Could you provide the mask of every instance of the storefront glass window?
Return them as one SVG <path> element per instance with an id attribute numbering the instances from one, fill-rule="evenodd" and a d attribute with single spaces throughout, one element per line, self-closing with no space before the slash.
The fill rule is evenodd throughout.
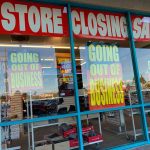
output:
<path id="1" fill-rule="evenodd" d="M 69 39 L 67 38 L 55 37 L 57 38 L 39 37 L 28 37 L 31 39 L 27 42 L 16 42 L 18 43 L 12 42 L 11 44 L 12 46 L 7 47 L 7 44 L 1 44 L 6 46 L 1 48 L 0 57 L 1 55 L 1 84 L 0 88 L 1 98 L 1 109 L 2 121 L 8 121 L 29 118 L 40 117 L 65 114 L 75 112 L 74 92 L 73 79 L 72 68 L 71 64 L 70 51 Z M 22 36 L 19 37 L 22 38 Z"/>
<path id="2" fill-rule="evenodd" d="M 140 77 L 141 89 L 142 87 L 143 100 L 144 104 L 148 105 L 146 106 L 145 107 L 145 113 L 147 121 L 148 129 L 149 131 L 150 124 L 149 117 L 150 111 L 149 107 L 150 101 L 150 33 L 149 29 L 150 25 L 150 17 L 140 16 L 132 15 L 131 20 L 132 18 L 133 26 L 133 32 L 135 39 L 135 43 L 137 56 L 138 66 Z"/>
<path id="3" fill-rule="evenodd" d="M 98 11 L 90 11 L 82 9 L 73 9 L 72 17 L 75 22 L 73 26 L 74 37 L 75 41 L 75 51 L 76 55 L 77 73 L 79 94 L 81 103 L 83 102 L 82 97 L 88 97 L 89 103 L 85 107 L 81 107 L 81 111 L 88 110 L 103 109 L 127 105 L 138 104 L 138 100 L 135 94 L 132 98 L 129 98 L 129 91 L 136 91 L 133 69 L 130 51 L 129 45 L 129 41 L 127 39 L 127 34 L 126 21 L 124 16 L 120 14 L 106 13 L 101 13 Z M 108 26 L 108 17 L 111 24 Z M 85 17 L 82 19 L 81 13 Z M 120 26 L 115 22 L 120 22 Z M 117 27 L 121 29 L 113 29 L 117 26 Z M 100 20 L 103 26 L 99 24 Z M 123 26 L 121 26 L 121 22 L 123 22 Z M 91 21 L 89 19 L 91 15 Z M 112 22 L 112 18 L 114 18 Z"/>
<path id="4" fill-rule="evenodd" d="M 133 68 L 131 56 L 130 43 L 128 35 L 126 15 L 121 13 L 108 12 L 83 8 L 71 7 L 71 13 L 68 7 L 60 5 L 43 4 L 26 2 L 16 3 L 0 1 L 1 15 L 0 46 L 0 139 L 0 149 L 16 149 L 25 150 L 29 149 L 42 150 L 51 149 L 55 150 L 78 149 L 83 144 L 85 150 L 94 149 L 104 149 L 131 143 L 138 141 L 142 141 L 146 139 L 143 130 L 146 126 L 145 115 L 141 110 L 144 105 L 147 121 L 149 127 L 149 108 L 150 104 L 149 100 L 150 94 L 149 78 L 150 66 L 149 54 L 150 44 L 150 36 L 149 32 L 150 18 L 141 16 L 133 15 L 131 17 L 137 57 L 138 63 L 138 68 Z M 134 76 L 134 69 L 139 69 L 144 104 L 139 100 L 136 88 L 136 81 L 137 77 Z M 72 23 L 73 41 L 71 38 L 71 43 L 74 47 L 71 52 L 69 28 Z M 75 60 L 71 59 L 71 53 L 75 52 Z M 76 76 L 78 89 L 74 89 L 76 81 Z M 76 68 L 72 68 L 72 62 L 76 64 Z M 72 20 L 67 21 L 70 16 L 67 14 L 70 13 Z M 73 74 L 73 69 L 77 72 Z"/>
<path id="5" fill-rule="evenodd" d="M 101 113 L 93 114 L 89 114 L 88 117 L 89 118 L 88 122 L 82 121 L 83 130 L 86 125 L 87 127 L 87 122 L 90 129 L 91 127 L 93 131 L 89 131 L 89 133 L 83 133 L 84 140 L 84 148 L 85 150 L 94 149 L 102 149 L 113 148 L 118 146 L 127 144 L 132 143 L 136 141 L 137 142 L 141 141 L 144 139 L 142 126 L 141 122 L 140 111 L 139 109 L 124 109 L 126 110 L 114 111 L 110 111 Z M 95 141 L 96 144 L 90 144 L 90 142 L 97 138 Z M 87 116 L 82 116 L 82 118 L 86 117 Z M 139 122 L 138 124 L 136 123 Z M 89 142 L 88 144 L 86 143 Z M 120 118 L 121 116 L 121 120 Z"/>
<path id="6" fill-rule="evenodd" d="M 75 49 L 76 59 L 76 65 L 78 84 L 79 95 L 80 109 L 81 112 L 87 111 L 102 110 L 102 113 L 96 114 L 100 119 L 100 126 L 98 122 L 94 124 L 94 122 L 91 118 L 91 124 L 88 122 L 89 125 L 93 125 L 97 130 L 93 133 L 93 137 L 101 135 L 103 140 L 101 141 L 104 148 L 116 146 L 121 145 L 121 143 L 118 139 L 115 144 L 115 142 L 111 142 L 111 137 L 121 138 L 118 133 L 122 133 L 123 137 L 121 142 L 125 144 L 133 140 L 137 140 L 136 136 L 138 129 L 141 134 L 140 138 L 143 139 L 142 135 L 143 135 L 142 125 L 140 123 L 138 128 L 134 125 L 141 121 L 140 111 L 138 109 L 124 110 L 115 111 L 103 112 L 103 110 L 111 108 L 118 108 L 124 106 L 133 106 L 139 104 L 137 95 L 136 90 L 135 79 L 133 69 L 130 49 L 127 32 L 126 20 L 123 14 L 101 12 L 92 10 L 72 8 L 72 13 L 73 27 L 75 47 L 78 47 Z M 128 134 L 132 134 L 129 141 L 126 140 L 129 139 Z M 90 135 L 86 135 L 85 139 L 87 139 L 91 136 Z M 134 114 L 137 112 L 138 116 L 137 119 Z M 85 146 L 85 150 L 89 148 Z M 84 121 L 82 125 L 84 128 Z M 102 128 L 99 130 L 98 126 Z"/>
<path id="7" fill-rule="evenodd" d="M 149 62 L 150 56 L 150 40 L 149 36 L 150 34 L 149 30 L 150 22 L 150 17 L 138 16 L 133 15 L 132 17 L 133 27 L 133 32 L 135 39 L 135 43 L 137 55 L 138 65 L 139 69 L 140 77 L 141 86 L 143 91 L 144 101 L 146 103 L 150 103 L 149 99 L 150 97 L 150 90 L 149 92 L 150 86 L 149 84 L 150 80 L 150 60 Z"/>
<path id="8" fill-rule="evenodd" d="M 74 147 L 78 148 L 77 129 L 76 121 L 75 117 L 70 117 L 72 118 L 65 118 L 57 120 L 56 119 L 39 122 L 24 124 L 19 124 L 8 126 L 1 127 L 1 141 L 0 148 L 5 150 L 7 149 L 24 150 L 31 149 L 42 150 L 40 149 L 47 150 L 51 150 L 55 149 L 60 150 L 64 150 L 69 149 Z"/>

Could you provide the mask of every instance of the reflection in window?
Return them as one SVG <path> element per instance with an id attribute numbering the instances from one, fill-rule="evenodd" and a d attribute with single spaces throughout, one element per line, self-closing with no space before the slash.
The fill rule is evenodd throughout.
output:
<path id="1" fill-rule="evenodd" d="M 70 113 L 75 111 L 74 94 L 73 79 L 69 47 L 64 47 L 64 54 L 62 50 L 61 52 L 61 47 L 45 47 L 43 46 L 37 47 L 21 45 L 20 47 L 11 47 L 1 48 L 1 75 L 1 85 L 0 89 L 1 99 L 2 121 L 7 121 L 19 119 L 38 117 L 61 114 Z"/>
<path id="2" fill-rule="evenodd" d="M 101 107 L 96 107 L 93 109 L 107 108 L 107 105 L 105 108 L 104 103 L 104 98 L 106 103 L 107 104 L 111 103 L 111 107 L 114 107 L 116 102 L 118 106 L 118 104 L 117 100 L 119 100 L 117 96 L 117 93 L 120 97 L 120 101 L 122 101 L 122 106 L 127 105 L 135 104 L 139 103 L 137 97 L 134 98 L 130 96 L 130 91 L 135 91 L 136 93 L 136 89 L 134 77 L 131 57 L 130 53 L 130 49 L 125 47 L 120 47 L 119 44 L 104 43 L 98 42 L 89 42 L 84 44 L 86 45 L 84 46 L 80 46 L 79 49 L 76 54 L 77 58 L 76 59 L 77 66 L 79 95 L 80 104 L 82 105 L 81 107 L 82 111 L 91 109 L 89 107 L 91 104 L 89 104 L 90 99 L 93 98 L 94 103 L 93 104 L 100 103 Z M 100 94 L 90 95 L 91 90 L 98 91 L 96 92 Z M 93 73 L 95 77 L 93 79 L 92 74 Z M 100 83 L 101 84 L 96 84 L 96 82 Z M 93 80 L 90 80 L 92 76 Z M 116 92 L 116 94 L 111 94 L 115 92 Z M 100 91 L 104 91 L 100 93 Z M 102 101 L 99 100 L 102 99 Z M 116 96 L 116 101 L 115 99 Z"/>

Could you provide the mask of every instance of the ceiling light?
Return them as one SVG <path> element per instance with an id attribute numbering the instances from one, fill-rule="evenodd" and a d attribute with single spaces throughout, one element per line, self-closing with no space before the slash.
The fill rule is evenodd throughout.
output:
<path id="1" fill-rule="evenodd" d="M 62 49 L 70 49 L 70 46 L 60 46 L 46 45 L 21 45 L 21 47 L 25 47 L 34 48 L 49 48 Z M 74 47 L 74 49 L 77 49 L 77 47 Z"/>
<path id="2" fill-rule="evenodd" d="M 54 59 L 48 58 L 44 58 L 46 59 L 42 58 L 41 61 L 54 61 Z"/>
<path id="3" fill-rule="evenodd" d="M 87 48 L 85 47 L 79 47 L 80 51 L 82 48 L 83 50 Z"/>
<path id="4" fill-rule="evenodd" d="M 48 69 L 52 67 L 50 67 L 41 67 L 44 69 Z"/>
<path id="5" fill-rule="evenodd" d="M 52 48 L 52 46 L 46 45 L 21 45 L 21 47 L 34 48 Z"/>
<path id="6" fill-rule="evenodd" d="M 74 59 L 77 61 L 83 61 L 85 59 Z"/>
<path id="7" fill-rule="evenodd" d="M 82 66 L 83 65 L 87 63 L 85 62 L 84 62 L 80 65 Z"/>
<path id="8" fill-rule="evenodd" d="M 20 47 L 33 48 L 49 48 L 62 49 L 71 49 L 71 47 L 69 46 L 59 46 L 45 45 L 34 45 L 22 44 L 24 45 L 18 44 L 0 44 L 0 47 Z M 74 47 L 74 49 L 78 49 L 78 47 Z"/>
<path id="9" fill-rule="evenodd" d="M 0 44 L 0 47 L 20 47 L 20 45 L 18 44 Z"/>
<path id="10" fill-rule="evenodd" d="M 71 47 L 69 46 L 52 46 L 53 48 L 60 49 L 71 49 Z M 78 49 L 78 47 L 74 47 L 74 49 Z"/>

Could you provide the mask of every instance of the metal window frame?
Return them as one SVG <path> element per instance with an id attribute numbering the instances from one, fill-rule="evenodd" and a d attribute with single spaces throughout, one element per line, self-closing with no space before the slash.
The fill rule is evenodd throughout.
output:
<path id="1" fill-rule="evenodd" d="M 95 113 L 111 111 L 118 110 L 134 108 L 139 108 L 141 111 L 141 115 L 143 128 L 145 139 L 146 140 L 134 143 L 122 145 L 117 146 L 109 149 L 113 149 L 117 150 L 126 149 L 132 148 L 148 144 L 150 144 L 150 140 L 148 132 L 148 128 L 147 124 L 146 115 L 144 109 L 146 106 L 150 106 L 150 103 L 146 104 L 143 101 L 143 96 L 141 90 L 140 79 L 138 66 L 136 54 L 136 50 L 134 41 L 132 28 L 131 17 L 132 14 L 137 15 L 147 16 L 150 17 L 150 12 L 146 12 L 131 10 L 126 9 L 112 8 L 108 7 L 91 5 L 85 4 L 84 5 L 79 3 L 67 2 L 60 0 L 31 0 L 33 1 L 25 0 L 28 2 L 35 2 L 53 4 L 66 6 L 68 10 L 68 14 L 69 30 L 70 38 L 71 54 L 73 73 L 73 79 L 75 91 L 75 93 L 76 113 L 67 114 L 54 116 L 50 116 L 37 118 L 20 120 L 0 123 L 0 127 L 5 126 L 19 124 L 29 123 L 43 121 L 47 120 L 63 118 L 72 117 L 76 117 L 77 121 L 78 130 L 79 142 L 79 148 L 80 150 L 84 150 L 82 135 L 81 115 L 93 114 Z M 76 63 L 75 58 L 74 43 L 74 39 L 72 30 L 71 13 L 71 7 L 76 7 L 88 9 L 92 9 L 102 11 L 122 13 L 126 15 L 128 32 L 128 36 L 130 44 L 131 53 L 133 69 L 136 82 L 136 87 L 138 94 L 139 104 L 135 105 L 127 106 L 116 108 L 112 108 L 101 110 L 97 110 L 81 112 L 80 111 L 78 88 L 76 72 Z"/>
<path id="2" fill-rule="evenodd" d="M 138 96 L 139 103 L 141 104 L 140 110 L 141 109 L 142 120 L 142 124 L 145 138 L 146 141 L 150 141 L 149 137 L 148 128 L 146 117 L 145 111 L 144 108 L 143 96 L 142 91 L 140 80 L 140 75 L 138 66 L 137 57 L 135 45 L 133 33 L 132 29 L 131 14 L 129 11 L 127 14 L 126 20 L 127 18 L 128 30 L 128 35 L 130 44 L 131 54 L 133 68 L 135 79 L 136 84 L 136 88 Z"/>

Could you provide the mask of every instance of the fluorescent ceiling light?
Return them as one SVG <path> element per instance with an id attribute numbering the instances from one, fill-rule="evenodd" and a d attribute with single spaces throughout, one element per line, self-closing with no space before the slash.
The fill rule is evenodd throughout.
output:
<path id="1" fill-rule="evenodd" d="M 62 49 L 70 49 L 70 47 L 68 46 L 60 46 L 46 45 L 21 45 L 21 47 L 25 47 L 38 48 L 49 48 Z M 74 47 L 74 49 L 77 49 L 77 47 Z"/>
<path id="2" fill-rule="evenodd" d="M 41 68 L 46 69 L 50 68 L 52 67 L 43 67 Z"/>
<path id="3" fill-rule="evenodd" d="M 43 58 L 40 60 L 45 61 L 54 61 L 54 59 L 48 58 L 43 59 Z"/>
<path id="4" fill-rule="evenodd" d="M 49 48 L 62 49 L 71 49 L 71 47 L 69 46 L 59 46 L 45 45 L 34 45 L 22 44 L 24 45 L 18 44 L 0 44 L 0 47 L 21 47 L 34 48 Z M 78 47 L 74 47 L 74 49 L 78 49 Z"/>
<path id="5" fill-rule="evenodd" d="M 70 49 L 70 47 L 64 46 L 52 46 L 53 48 L 60 49 Z"/>
<path id="6" fill-rule="evenodd" d="M 79 47 L 80 51 L 82 49 L 86 49 L 86 47 Z"/>
<path id="7" fill-rule="evenodd" d="M 69 46 L 52 46 L 52 48 L 61 49 L 71 49 L 71 47 Z M 74 49 L 78 49 L 78 47 L 74 47 Z"/>
<path id="8" fill-rule="evenodd" d="M 21 45 L 21 47 L 34 48 L 52 48 L 52 46 L 46 45 Z"/>
<path id="9" fill-rule="evenodd" d="M 20 45 L 18 44 L 0 44 L 0 47 L 20 47 Z"/>
<path id="10" fill-rule="evenodd" d="M 80 65 L 82 66 L 83 65 L 87 63 L 85 62 L 84 62 Z"/>
<path id="11" fill-rule="evenodd" d="M 81 61 L 79 60 L 83 61 L 85 59 L 75 59 L 77 61 Z"/>

